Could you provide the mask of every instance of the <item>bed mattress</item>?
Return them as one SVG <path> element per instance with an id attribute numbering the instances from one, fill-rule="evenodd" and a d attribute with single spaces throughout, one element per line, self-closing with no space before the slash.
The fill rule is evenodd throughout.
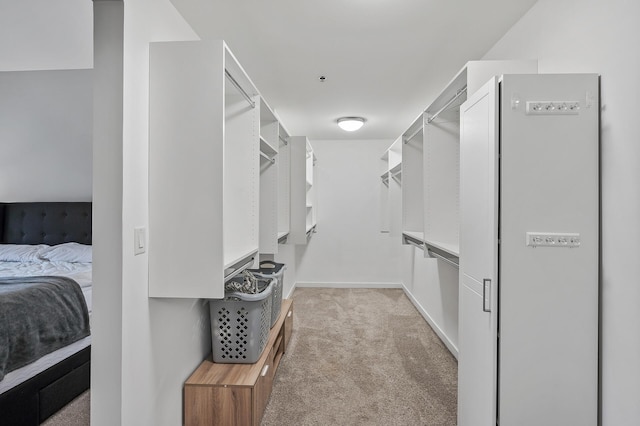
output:
<path id="1" fill-rule="evenodd" d="M 11 277 L 38 276 L 64 276 L 74 279 L 81 287 L 91 317 L 92 306 L 91 263 L 51 262 L 47 261 L 39 262 L 0 262 L 0 276 Z M 48 354 L 32 363 L 8 373 L 0 383 L 0 394 L 20 384 L 91 344 L 91 336 L 88 336 L 72 344 Z"/>

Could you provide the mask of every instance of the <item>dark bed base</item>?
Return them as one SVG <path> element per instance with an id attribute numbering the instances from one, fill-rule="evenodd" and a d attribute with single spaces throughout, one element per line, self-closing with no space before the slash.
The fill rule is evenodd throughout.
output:
<path id="1" fill-rule="evenodd" d="M 25 426 L 38 425 L 78 396 L 90 387 L 90 353 L 91 347 L 89 346 L 76 353 L 32 378 L 0 395 L 0 425 Z"/>
<path id="2" fill-rule="evenodd" d="M 0 395 L 0 426 L 27 426 L 38 425 L 90 387 L 90 356 L 91 350 L 89 346 L 21 384 Z M 46 244 L 53 245 L 67 242 L 92 243 L 92 207 L 91 202 L 29 202 L 25 203 L 0 203 L 0 243 L 17 244 Z"/>

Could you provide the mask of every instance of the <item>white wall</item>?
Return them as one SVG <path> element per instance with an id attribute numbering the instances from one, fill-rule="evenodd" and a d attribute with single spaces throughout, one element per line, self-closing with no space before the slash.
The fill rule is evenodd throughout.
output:
<path id="1" fill-rule="evenodd" d="M 124 2 L 124 87 L 123 156 L 122 267 L 122 425 L 177 425 L 182 423 L 182 388 L 184 382 L 211 349 L 208 308 L 201 300 L 148 299 L 148 254 L 133 256 L 133 227 L 148 226 L 148 163 L 149 41 L 194 40 L 199 39 L 168 0 L 130 0 Z M 100 424 L 114 424 L 110 419 L 103 418 Z"/>
<path id="2" fill-rule="evenodd" d="M 93 306 L 91 326 L 92 330 L 91 380 L 92 384 L 91 403 L 91 423 L 96 425 L 108 424 L 109 420 L 120 424 L 122 409 L 122 249 L 122 185 L 122 171 L 123 41 L 123 5 L 121 1 L 96 0 L 94 4 L 94 97 L 93 118 L 94 133 L 93 228 L 92 232 L 93 242 L 92 288 Z"/>
<path id="3" fill-rule="evenodd" d="M 306 246 L 296 246 L 296 285 L 323 285 L 348 286 L 399 285 L 401 281 L 398 241 L 392 241 L 389 234 L 380 232 L 379 202 L 380 158 L 392 141 L 388 140 L 309 140 L 318 159 L 314 183 L 317 193 L 317 231 Z"/>
<path id="4" fill-rule="evenodd" d="M 599 73 L 601 77 L 601 183 L 602 205 L 601 359 L 602 426 L 640 425 L 640 289 L 638 285 L 640 248 L 640 168 L 637 163 L 640 158 L 637 125 L 640 108 L 637 99 L 640 89 L 640 81 L 637 76 L 640 65 L 640 49 L 636 46 L 640 36 L 640 27 L 637 23 L 640 13 L 640 2 L 633 0 L 541 0 L 486 54 L 485 59 L 526 58 L 538 58 L 540 73 L 563 73 L 580 72 Z"/>
<path id="5" fill-rule="evenodd" d="M 85 201 L 91 199 L 92 172 L 91 165 L 91 75 L 88 69 L 92 67 L 92 3 L 85 0 L 63 0 L 52 2 L 46 0 L 0 1 L 0 71 L 71 70 L 79 71 L 23 72 L 4 72 L 0 74 L 0 140 L 4 151 L 0 160 L 0 201 Z M 75 19 L 66 19 L 67 14 Z"/>
<path id="6" fill-rule="evenodd" d="M 0 140 L 2 144 L 2 155 L 0 159 L 0 200 L 7 202 L 24 201 L 90 201 L 92 196 L 92 110 L 93 94 L 91 70 L 57 70 L 53 71 L 22 71 L 0 72 Z"/>
<path id="7" fill-rule="evenodd" d="M 0 4 L 0 62 L 0 70 L 12 71 L 19 70 L 80 69 L 93 68 L 93 37 L 92 2 L 87 0 L 24 0 L 20 1 L 2 0 Z"/>

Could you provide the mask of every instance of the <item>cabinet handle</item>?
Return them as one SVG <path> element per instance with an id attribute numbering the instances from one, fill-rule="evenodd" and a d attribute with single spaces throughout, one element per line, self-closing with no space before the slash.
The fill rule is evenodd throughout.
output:
<path id="1" fill-rule="evenodd" d="M 269 369 L 269 364 L 268 364 L 264 366 L 262 370 L 261 375 L 262 377 L 266 376 L 267 373 Z"/>
<path id="2" fill-rule="evenodd" d="M 491 312 L 491 279 L 483 279 L 483 296 L 482 294 L 483 302 L 483 312 Z"/>
<path id="3" fill-rule="evenodd" d="M 287 315 L 287 317 L 291 317 L 292 315 L 292 311 L 289 311 Z"/>

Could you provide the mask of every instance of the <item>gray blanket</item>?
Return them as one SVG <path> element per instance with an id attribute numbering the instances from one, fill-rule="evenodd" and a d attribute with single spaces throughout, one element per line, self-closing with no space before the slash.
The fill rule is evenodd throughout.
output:
<path id="1" fill-rule="evenodd" d="M 22 277 L 0 278 L 0 381 L 9 372 L 28 364 L 47 354 L 89 335 L 90 331 L 88 310 L 80 287 L 74 280 L 64 277 L 46 276 L 48 277 Z"/>

